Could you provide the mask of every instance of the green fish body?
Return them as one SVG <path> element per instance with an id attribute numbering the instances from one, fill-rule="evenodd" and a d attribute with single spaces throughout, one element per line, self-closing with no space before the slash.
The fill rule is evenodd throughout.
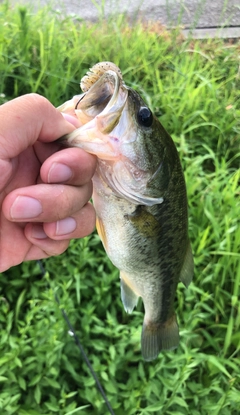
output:
<path id="1" fill-rule="evenodd" d="M 159 121 L 151 112 L 137 92 L 125 85 L 120 70 L 113 63 L 103 62 L 94 66 L 82 80 L 81 84 L 84 94 L 75 98 L 58 108 L 64 112 L 75 113 L 83 126 L 62 139 L 67 146 L 78 146 L 98 157 L 97 169 L 93 179 L 93 201 L 97 216 L 97 229 L 109 258 L 120 271 L 121 289 L 121 297 L 126 312 L 131 313 L 138 301 L 139 296 L 143 300 L 145 312 L 141 342 L 142 354 L 144 359 L 149 361 L 155 359 L 161 350 L 177 348 L 179 341 L 179 332 L 174 307 L 174 301 L 177 285 L 180 279 L 187 287 L 191 280 L 193 273 L 193 260 L 188 234 L 187 194 L 184 177 L 176 147 L 171 138 Z"/>

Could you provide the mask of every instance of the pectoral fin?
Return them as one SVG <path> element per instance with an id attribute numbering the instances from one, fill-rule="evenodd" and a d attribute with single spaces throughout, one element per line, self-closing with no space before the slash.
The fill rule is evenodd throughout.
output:
<path id="1" fill-rule="evenodd" d="M 180 280 L 187 288 L 190 283 L 192 279 L 194 270 L 194 265 L 191 247 L 190 242 L 189 244 L 186 253 L 184 261 L 180 275 Z"/>
<path id="2" fill-rule="evenodd" d="M 138 300 L 138 296 L 127 283 L 123 273 L 121 272 L 120 271 L 121 285 L 121 299 L 123 303 L 125 311 L 128 313 L 132 313 L 132 312 L 134 308 L 137 304 Z"/>
<path id="3" fill-rule="evenodd" d="M 107 251 L 107 239 L 105 229 L 102 221 L 101 218 L 97 217 L 96 221 L 96 225 L 97 231 L 100 237 L 106 251 Z"/>

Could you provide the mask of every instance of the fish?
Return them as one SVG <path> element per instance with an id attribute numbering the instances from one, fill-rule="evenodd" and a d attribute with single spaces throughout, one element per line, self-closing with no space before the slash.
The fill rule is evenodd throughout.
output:
<path id="1" fill-rule="evenodd" d="M 156 359 L 161 351 L 175 349 L 179 344 L 179 330 L 174 305 L 177 286 L 180 280 L 187 288 L 192 279 L 194 268 L 193 257 L 188 232 L 188 204 L 185 180 L 179 156 L 173 140 L 157 118 L 146 104 L 137 91 L 126 85 L 120 69 L 113 62 L 100 62 L 93 66 L 81 80 L 80 85 L 83 93 L 74 97 L 60 106 L 58 110 L 78 117 L 81 126 L 60 140 L 64 146 L 81 148 L 97 157 L 97 167 L 93 179 L 93 202 L 96 212 L 96 227 L 106 252 L 112 263 L 120 270 L 120 286 L 122 303 L 127 313 L 132 313 L 141 296 L 144 306 L 144 317 L 141 338 L 141 348 L 143 359 L 149 361 Z"/>

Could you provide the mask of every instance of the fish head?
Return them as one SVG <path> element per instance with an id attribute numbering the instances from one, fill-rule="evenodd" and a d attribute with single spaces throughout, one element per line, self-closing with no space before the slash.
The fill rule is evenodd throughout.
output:
<path id="1" fill-rule="evenodd" d="M 97 64 L 81 81 L 81 85 L 84 92 L 77 101 L 75 96 L 72 105 L 72 110 L 75 104 L 74 112 L 82 126 L 62 139 L 66 145 L 79 147 L 98 157 L 98 173 L 116 195 L 124 197 L 133 203 L 151 205 L 162 202 L 162 197 L 158 195 L 153 196 L 149 184 L 161 168 L 161 156 L 162 146 L 159 140 L 159 122 L 137 92 L 125 85 L 119 69 L 113 64 L 102 69 L 101 64 Z M 95 69 L 100 65 L 99 74 Z M 64 104 L 59 109 L 64 111 Z"/>

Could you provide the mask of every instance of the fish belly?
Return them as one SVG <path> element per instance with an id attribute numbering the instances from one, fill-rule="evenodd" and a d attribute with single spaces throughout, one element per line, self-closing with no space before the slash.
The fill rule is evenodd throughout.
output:
<path id="1" fill-rule="evenodd" d="M 135 213 L 136 206 L 123 199 L 110 194 L 100 194 L 99 189 L 97 194 L 94 190 L 93 201 L 97 216 L 97 229 L 103 243 L 105 249 L 110 259 L 117 268 L 126 275 L 138 295 L 141 296 L 143 291 L 142 285 L 145 278 L 143 275 L 148 268 L 149 262 L 148 258 L 151 253 L 152 256 L 152 248 L 148 245 L 146 240 L 139 235 L 131 222 L 128 218 Z"/>

